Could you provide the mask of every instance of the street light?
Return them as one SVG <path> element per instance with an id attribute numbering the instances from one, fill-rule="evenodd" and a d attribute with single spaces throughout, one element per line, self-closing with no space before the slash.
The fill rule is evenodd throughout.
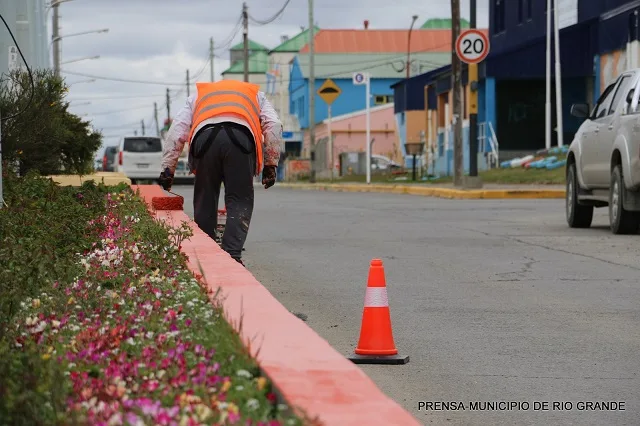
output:
<path id="1" fill-rule="evenodd" d="M 72 60 L 63 62 L 62 61 L 61 65 L 66 64 L 82 61 L 82 60 L 86 60 L 99 59 L 100 57 L 100 55 L 96 55 L 96 56 L 89 57 L 85 57 Z"/>
<path id="2" fill-rule="evenodd" d="M 74 107 L 79 106 L 90 105 L 91 103 L 90 101 L 77 103 L 73 103 L 74 101 L 72 100 L 70 101 L 69 102 L 70 106 Z"/>
<path id="3" fill-rule="evenodd" d="M 413 171 L 412 178 L 414 182 L 416 179 L 416 158 L 418 155 L 422 155 L 424 149 L 425 143 L 421 141 L 422 142 L 413 142 L 409 143 L 409 142 L 405 143 L 405 148 L 408 155 L 412 155 L 413 159 L 412 163 Z"/>
<path id="4" fill-rule="evenodd" d="M 67 34 L 59 36 L 53 37 L 51 43 L 53 43 L 60 40 L 60 39 L 65 38 L 76 36 L 89 34 L 96 33 L 105 33 L 109 32 L 109 28 L 103 28 L 105 29 L 93 30 L 85 31 L 77 33 Z"/>
<path id="5" fill-rule="evenodd" d="M 418 18 L 418 15 L 413 15 L 412 20 L 412 21 L 408 34 L 407 56 L 407 63 L 406 65 L 407 69 L 406 78 L 410 78 L 410 50 L 411 34 L 415 23 Z"/>

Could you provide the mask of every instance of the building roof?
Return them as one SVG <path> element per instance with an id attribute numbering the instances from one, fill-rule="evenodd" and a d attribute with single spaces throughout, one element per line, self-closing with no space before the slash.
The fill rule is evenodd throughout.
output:
<path id="1" fill-rule="evenodd" d="M 347 54 L 316 54 L 314 60 L 314 78 L 346 78 L 351 79 L 354 72 L 368 72 L 372 78 L 404 78 L 406 74 L 404 67 L 406 60 L 406 54 L 388 53 L 372 53 L 355 55 L 346 53 Z M 421 63 L 423 73 L 450 63 L 451 57 L 451 52 L 422 52 L 413 53 L 411 57 Z M 304 78 L 308 78 L 309 64 L 309 54 L 298 54 L 297 58 Z"/>
<path id="2" fill-rule="evenodd" d="M 248 47 L 249 51 L 267 51 L 270 50 L 266 47 L 260 44 L 249 39 L 248 42 Z M 240 42 L 229 49 L 229 50 L 234 51 L 240 51 L 244 49 L 244 43 Z"/>
<path id="3" fill-rule="evenodd" d="M 434 18 L 426 21 L 420 28 L 423 29 L 452 29 L 452 19 L 448 18 Z M 470 22 L 464 19 L 461 19 L 461 28 L 470 28 Z"/>
<path id="4" fill-rule="evenodd" d="M 340 121 L 349 119 L 361 116 L 367 113 L 365 109 L 356 111 L 337 116 L 332 117 L 331 121 L 334 123 Z M 371 113 L 387 109 L 392 109 L 394 106 L 393 102 L 392 102 L 381 105 L 375 106 L 370 107 L 370 113 Z M 322 121 L 323 124 L 328 124 L 329 120 L 328 118 Z"/>
<path id="5" fill-rule="evenodd" d="M 268 66 L 268 53 L 265 51 L 259 51 L 249 56 L 248 72 L 251 74 L 263 74 L 267 72 Z M 227 74 L 244 74 L 244 61 L 236 61 L 227 69 L 221 73 L 222 75 Z"/>
<path id="6" fill-rule="evenodd" d="M 269 53 L 288 52 L 299 52 L 309 41 L 309 31 L 308 29 L 301 32 L 292 38 L 284 42 L 270 51 Z M 314 33 L 317 34 L 321 29 L 317 27 L 314 27 Z"/>
<path id="7" fill-rule="evenodd" d="M 384 30 L 358 29 L 344 30 L 322 29 L 316 34 L 314 49 L 316 53 L 403 53 L 407 52 L 408 30 Z M 425 51 L 440 52 L 451 52 L 451 30 L 414 29 L 411 34 L 411 52 Z M 309 49 L 308 44 L 301 49 L 299 53 L 308 53 Z"/>

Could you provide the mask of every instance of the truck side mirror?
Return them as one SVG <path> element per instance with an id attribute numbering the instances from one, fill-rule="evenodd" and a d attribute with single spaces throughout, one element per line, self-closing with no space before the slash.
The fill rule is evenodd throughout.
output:
<path id="1" fill-rule="evenodd" d="M 587 118 L 589 115 L 589 108 L 588 104 L 582 103 L 576 103 L 578 104 L 573 104 L 571 107 L 571 115 L 572 115 L 579 118 Z"/>

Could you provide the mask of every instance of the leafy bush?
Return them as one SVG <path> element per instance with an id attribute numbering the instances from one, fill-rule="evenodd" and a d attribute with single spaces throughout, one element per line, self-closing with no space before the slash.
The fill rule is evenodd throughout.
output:
<path id="1" fill-rule="evenodd" d="M 36 171 L 43 175 L 66 173 L 76 174 L 87 174 L 93 172 L 93 160 L 102 140 L 102 136 L 91 128 L 90 123 L 82 120 L 77 116 L 68 112 L 69 103 L 64 100 L 68 89 L 61 78 L 55 76 L 51 70 L 33 70 L 34 85 L 33 98 L 29 103 L 32 91 L 31 81 L 27 72 L 13 71 L 10 75 L 10 81 L 0 85 L 0 110 L 2 114 L 2 141 L 3 169 L 17 164 L 20 175 L 24 175 L 30 170 Z M 10 120 L 4 119 L 25 110 L 21 114 Z"/>

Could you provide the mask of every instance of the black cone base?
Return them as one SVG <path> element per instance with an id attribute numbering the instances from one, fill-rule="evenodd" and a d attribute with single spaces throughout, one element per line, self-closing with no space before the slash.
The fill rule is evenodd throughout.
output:
<path id="1" fill-rule="evenodd" d="M 402 356 L 398 354 L 394 355 L 363 355 L 353 354 L 347 357 L 349 360 L 356 364 L 370 364 L 393 365 L 400 365 L 405 364 L 409 362 L 409 356 Z"/>

